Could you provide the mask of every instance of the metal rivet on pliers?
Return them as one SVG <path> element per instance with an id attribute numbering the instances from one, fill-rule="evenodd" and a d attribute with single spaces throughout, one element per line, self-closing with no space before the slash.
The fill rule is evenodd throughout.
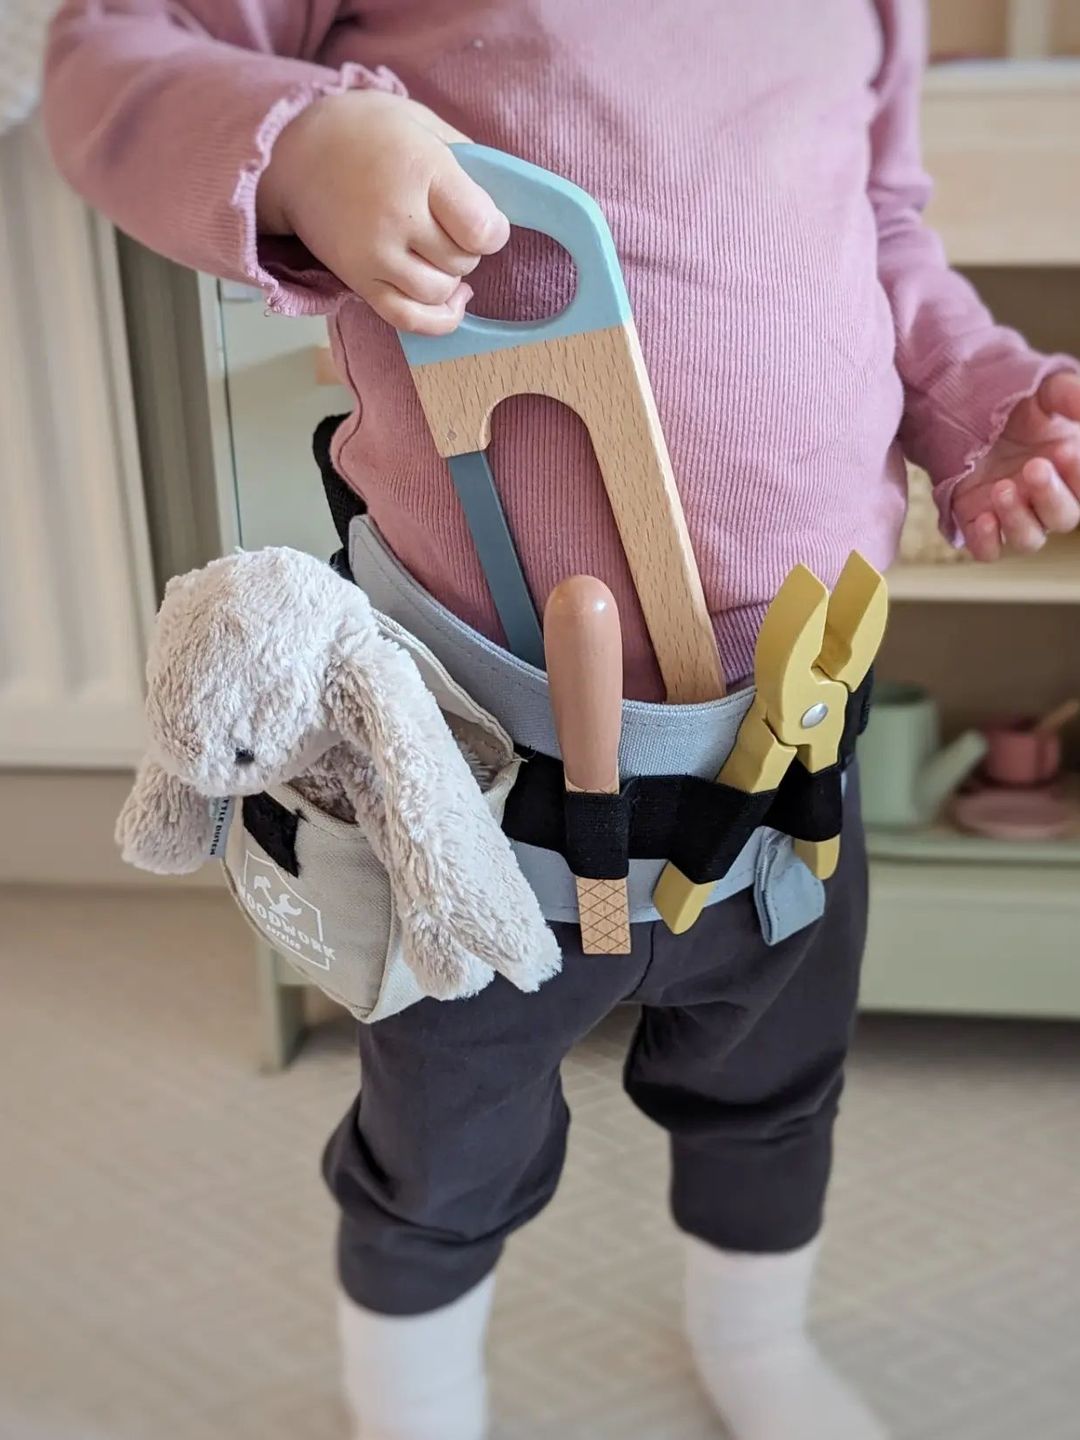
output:
<path id="1" fill-rule="evenodd" d="M 813 705 L 802 714 L 800 721 L 801 726 L 806 729 L 812 728 L 820 724 L 827 716 L 829 712 L 827 704 L 820 702 Z"/>

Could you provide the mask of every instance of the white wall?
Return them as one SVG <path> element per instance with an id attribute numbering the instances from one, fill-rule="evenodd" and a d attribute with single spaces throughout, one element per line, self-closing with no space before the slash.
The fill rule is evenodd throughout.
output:
<path id="1" fill-rule="evenodd" d="M 112 232 L 88 212 L 53 172 L 38 129 L 24 126 L 0 139 L 0 697 L 0 766 L 127 766 L 140 751 L 143 644 L 154 603 Z"/>

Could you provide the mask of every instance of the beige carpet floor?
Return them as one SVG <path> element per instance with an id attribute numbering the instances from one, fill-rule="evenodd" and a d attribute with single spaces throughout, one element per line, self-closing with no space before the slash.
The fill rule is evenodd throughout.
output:
<path id="1" fill-rule="evenodd" d="M 349 1024 L 321 1024 L 291 1069 L 273 1078 L 256 1073 L 253 987 L 246 935 L 221 896 L 8 891 L 0 903 L 0 1438 L 27 1440 L 343 1440 L 331 1322 L 331 1211 L 317 1177 L 318 1149 L 356 1082 Z M 1072 1028 L 871 1020 L 862 1027 L 840 1130 L 838 1167 L 815 1323 L 823 1344 L 877 1404 L 900 1440 L 1076 1440 L 1080 1433 L 1080 1031 Z M 617 1074 L 630 1017 L 618 1015 L 569 1060 L 566 1079 L 575 1118 L 567 1177 L 554 1206 L 512 1244 L 503 1267 L 492 1351 L 498 1440 L 718 1440 L 687 1367 L 677 1328 L 676 1246 L 664 1212 L 664 1140 L 620 1096 Z"/>

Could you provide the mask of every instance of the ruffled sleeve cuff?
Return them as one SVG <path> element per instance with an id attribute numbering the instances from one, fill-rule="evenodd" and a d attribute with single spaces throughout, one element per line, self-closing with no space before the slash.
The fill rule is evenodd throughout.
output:
<path id="1" fill-rule="evenodd" d="M 385 67 L 373 69 L 347 62 L 337 73 L 329 72 L 326 79 L 305 81 L 292 87 L 272 104 L 255 132 L 252 155 L 240 172 L 230 204 L 242 227 L 242 271 L 244 278 L 264 291 L 270 313 L 292 316 L 329 314 L 348 292 L 346 286 L 295 237 L 260 235 L 256 215 L 256 190 L 269 163 L 276 140 L 285 127 L 317 99 L 353 90 L 372 89 L 403 96 L 407 93 L 401 81 Z"/>

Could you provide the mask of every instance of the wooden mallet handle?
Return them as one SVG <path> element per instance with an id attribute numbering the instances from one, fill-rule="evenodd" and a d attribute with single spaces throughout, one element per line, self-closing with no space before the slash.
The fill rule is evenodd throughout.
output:
<path id="1" fill-rule="evenodd" d="M 549 596 L 544 615 L 545 650 L 550 696 L 568 790 L 617 794 L 620 782 L 618 762 L 622 701 L 622 642 L 617 606 L 609 589 L 595 577 L 577 576 L 561 582 Z M 631 948 L 626 880 L 576 877 L 583 948 L 589 954 L 624 954 Z"/>
<path id="2" fill-rule="evenodd" d="M 621 630 L 615 600 L 607 586 L 591 576 L 575 576 L 560 583 L 551 593 L 545 608 L 544 633 L 550 697 L 567 780 L 579 791 L 613 792 L 618 789 L 618 747 L 620 739 L 623 672 Z"/>

